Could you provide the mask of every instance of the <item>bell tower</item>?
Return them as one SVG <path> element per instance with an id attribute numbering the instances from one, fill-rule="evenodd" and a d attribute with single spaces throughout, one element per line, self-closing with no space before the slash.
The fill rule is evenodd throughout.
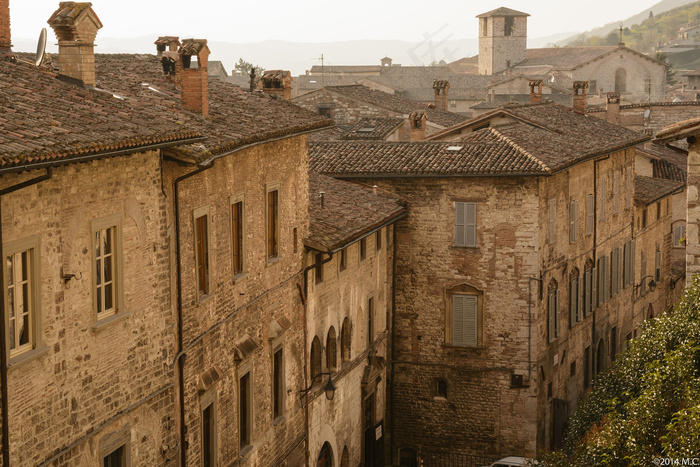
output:
<path id="1" fill-rule="evenodd" d="M 527 18 L 529 14 L 502 7 L 477 16 L 479 20 L 479 53 L 478 64 L 479 74 L 491 75 L 499 73 L 525 60 L 527 41 Z"/>

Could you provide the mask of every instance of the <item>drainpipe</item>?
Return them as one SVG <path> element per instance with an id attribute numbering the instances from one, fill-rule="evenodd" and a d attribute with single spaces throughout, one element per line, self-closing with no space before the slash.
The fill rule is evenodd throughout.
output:
<path id="1" fill-rule="evenodd" d="M 394 434 L 394 410 L 395 384 L 394 380 L 395 372 L 395 345 L 393 340 L 395 329 L 396 317 L 396 295 L 395 291 L 396 287 L 396 249 L 397 241 L 396 224 L 394 224 L 393 231 L 393 244 L 392 273 L 392 313 L 390 339 L 391 345 L 391 368 L 390 370 L 391 388 L 390 396 L 391 410 L 389 410 L 390 418 L 390 436 L 391 436 L 389 445 L 391 450 L 390 457 L 393 461 L 395 443 Z"/>
<path id="2" fill-rule="evenodd" d="M 531 369 L 532 365 L 531 350 L 531 335 L 532 321 L 531 317 L 532 313 L 531 310 L 532 306 L 531 291 L 531 284 L 533 280 L 541 284 L 542 280 L 535 277 L 528 277 L 528 384 L 530 384 L 531 378 Z"/>
<path id="3" fill-rule="evenodd" d="M 184 359 L 185 355 L 182 354 L 183 346 L 183 317 L 182 294 L 182 270 L 180 254 L 180 226 L 179 203 L 179 183 L 187 179 L 205 171 L 213 167 L 213 160 L 206 165 L 200 166 L 195 170 L 176 179 L 174 185 L 175 236 L 176 240 L 175 250 L 177 274 L 177 309 L 178 321 L 177 325 L 178 341 L 178 375 L 180 411 L 180 451 L 181 461 L 180 465 L 185 466 L 187 457 L 186 453 L 187 447 L 186 435 L 187 431 L 185 419 L 184 372 Z"/>
<path id="4" fill-rule="evenodd" d="M 0 390 L 0 394 L 2 415 L 2 454 L 3 466 L 10 467 L 9 415 L 8 376 L 8 353 L 5 314 L 5 293 L 4 280 L 5 270 L 2 231 L 2 214 L 1 197 L 5 195 L 33 185 L 52 178 L 52 168 L 48 166 L 46 174 L 10 187 L 4 189 L 0 191 L 0 259 L 2 263 L 0 267 L 0 282 L 2 291 L 0 294 L 0 374 L 2 382 Z"/>

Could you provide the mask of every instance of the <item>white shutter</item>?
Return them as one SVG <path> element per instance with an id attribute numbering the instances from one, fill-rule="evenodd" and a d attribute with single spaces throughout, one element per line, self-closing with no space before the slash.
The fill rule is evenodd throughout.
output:
<path id="1" fill-rule="evenodd" d="M 465 345 L 464 340 L 464 331 L 465 317 L 464 308 L 465 310 L 464 301 L 465 296 L 459 295 L 452 295 L 452 345 Z"/>
<path id="2" fill-rule="evenodd" d="M 461 202 L 455 202 L 455 246 L 465 246 L 465 203 Z"/>
<path id="3" fill-rule="evenodd" d="M 613 200 L 614 208 L 614 213 L 616 214 L 618 213 L 619 201 L 619 194 L 620 176 L 618 172 L 617 171 L 614 175 L 614 196 Z"/>
<path id="4" fill-rule="evenodd" d="M 550 226 L 550 244 L 553 244 L 555 241 L 555 232 L 556 210 L 556 199 L 552 198 L 549 202 Z"/>
<path id="5" fill-rule="evenodd" d="M 464 345 L 471 346 L 477 346 L 477 296 L 464 296 Z"/>
<path id="6" fill-rule="evenodd" d="M 593 234 L 595 218 L 595 204 L 594 195 L 588 195 L 587 200 L 586 225 L 586 234 L 591 235 Z"/>
<path id="7" fill-rule="evenodd" d="M 476 247 L 476 203 L 464 203 L 465 207 L 465 246 L 470 247 Z"/>

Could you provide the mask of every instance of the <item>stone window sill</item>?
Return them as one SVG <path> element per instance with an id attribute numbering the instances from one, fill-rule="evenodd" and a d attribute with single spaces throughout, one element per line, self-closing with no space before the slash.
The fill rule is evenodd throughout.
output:
<path id="1" fill-rule="evenodd" d="M 20 366 L 36 359 L 49 352 L 50 346 L 43 346 L 38 348 L 28 351 L 14 357 L 11 357 L 8 366 L 11 369 Z"/>
<path id="2" fill-rule="evenodd" d="M 243 271 L 243 272 L 236 273 L 233 277 L 233 283 L 234 285 L 246 278 L 248 276 L 248 272 L 247 271 Z"/>
<path id="3" fill-rule="evenodd" d="M 92 327 L 93 332 L 98 332 L 111 325 L 124 320 L 131 315 L 127 312 L 123 312 L 121 313 L 117 313 L 107 317 L 98 320 Z"/>
<path id="4" fill-rule="evenodd" d="M 285 416 L 278 416 L 278 417 L 274 419 L 272 423 L 274 427 L 284 423 L 286 420 Z"/>
<path id="5" fill-rule="evenodd" d="M 446 343 L 442 343 L 442 347 L 447 349 L 468 350 L 484 350 L 487 348 L 486 347 L 482 345 L 476 346 L 469 346 L 455 345 Z"/>

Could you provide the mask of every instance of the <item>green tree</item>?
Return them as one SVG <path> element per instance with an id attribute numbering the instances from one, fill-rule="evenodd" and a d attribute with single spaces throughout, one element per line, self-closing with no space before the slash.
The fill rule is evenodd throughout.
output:
<path id="1" fill-rule="evenodd" d="M 628 350 L 620 355 L 610 370 L 596 379 L 593 389 L 571 417 L 566 435 L 564 450 L 541 456 L 548 466 L 649 466 L 655 458 L 700 458 L 700 280 L 698 275 L 680 302 L 666 313 L 644 324 L 640 337 L 630 342 Z"/>
<path id="2" fill-rule="evenodd" d="M 264 69 L 259 66 L 255 66 L 248 62 L 240 58 L 238 63 L 235 66 L 235 73 L 239 75 L 243 75 L 247 76 L 250 75 L 251 69 L 255 69 L 256 76 L 261 76 Z"/>

